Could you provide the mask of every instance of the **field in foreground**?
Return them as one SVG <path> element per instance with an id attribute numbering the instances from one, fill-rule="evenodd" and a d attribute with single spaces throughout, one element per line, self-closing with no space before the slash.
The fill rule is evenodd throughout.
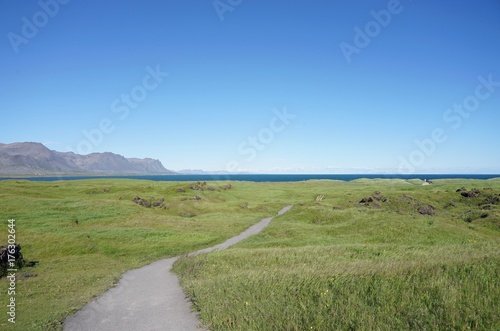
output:
<path id="1" fill-rule="evenodd" d="M 283 206 L 283 200 L 279 197 L 283 192 L 279 187 L 261 186 L 239 183 L 214 182 L 207 184 L 160 182 L 137 180 L 115 180 L 103 179 L 95 180 L 49 182 L 32 182 L 20 180 L 0 181 L 0 245 L 6 245 L 8 236 L 8 219 L 15 219 L 16 239 L 21 245 L 25 259 L 39 262 L 35 267 L 22 269 L 17 273 L 16 296 L 16 324 L 7 322 L 8 284 L 6 277 L 0 279 L 0 322 L 0 330 L 59 330 L 65 317 L 74 313 L 86 303 L 113 285 L 125 271 L 145 265 L 163 258 L 175 256 L 217 244 L 241 232 L 264 217 L 272 215 Z"/>
<path id="2" fill-rule="evenodd" d="M 435 181 L 431 186 L 422 186 L 420 181 L 382 180 L 351 182 L 314 182 L 295 184 L 293 191 L 297 194 L 293 210 L 275 219 L 264 232 L 228 250 L 180 260 L 173 270 L 179 274 L 203 321 L 212 330 L 500 330 L 500 222 L 499 203 L 500 181 Z"/>
<path id="3" fill-rule="evenodd" d="M 206 184 L 103 179 L 59 182 L 0 181 L 0 246 L 7 241 L 8 219 L 16 219 L 16 236 L 26 259 L 40 261 L 36 267 L 22 269 L 17 273 L 16 296 L 16 325 L 8 324 L 6 315 L 0 319 L 0 329 L 27 330 L 61 329 L 61 321 L 117 281 L 123 272 L 165 257 L 175 256 L 213 245 L 239 233 L 262 218 L 272 216 L 286 204 L 294 204 L 292 211 L 276 218 L 264 232 L 228 250 L 180 260 L 175 269 L 205 322 L 214 330 L 277 330 L 472 329 L 485 330 L 498 329 L 500 244 L 500 180 L 457 180 L 435 181 L 431 186 L 422 186 L 420 181 L 386 180 L 359 180 L 351 182 L 323 181 L 287 183 L 210 182 Z M 6 307 L 8 282 L 4 277 L 0 281 L 1 305 Z M 465 191 L 455 192 L 464 185 Z"/>

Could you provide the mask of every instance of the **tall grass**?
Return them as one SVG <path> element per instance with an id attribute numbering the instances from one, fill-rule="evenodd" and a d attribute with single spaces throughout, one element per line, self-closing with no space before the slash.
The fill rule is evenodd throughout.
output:
<path id="1" fill-rule="evenodd" d="M 228 268 L 222 274 L 214 274 L 204 271 L 204 278 L 190 279 L 187 289 L 201 312 L 202 319 L 210 325 L 212 330 L 455 330 L 471 329 L 492 330 L 498 329 L 499 283 L 500 259 L 487 257 L 482 259 L 432 265 L 422 264 L 404 265 L 387 263 L 383 266 L 372 266 L 368 263 L 338 264 L 328 274 L 317 264 L 316 269 L 296 263 L 287 267 L 274 266 L 242 271 Z"/>

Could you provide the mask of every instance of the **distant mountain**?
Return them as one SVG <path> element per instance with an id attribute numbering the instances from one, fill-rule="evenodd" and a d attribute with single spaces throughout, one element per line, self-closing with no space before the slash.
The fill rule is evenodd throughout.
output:
<path id="1" fill-rule="evenodd" d="M 67 175 L 71 174 L 98 175 L 112 174 L 117 175 L 137 175 L 160 174 L 173 174 L 175 173 L 165 168 L 160 161 L 148 158 L 143 159 L 133 158 L 126 158 L 121 155 L 108 152 L 102 153 L 93 153 L 86 155 L 81 155 L 70 152 L 60 152 L 49 149 L 41 143 L 29 142 L 6 144 L 0 143 L 0 174 L 7 175 L 49 175 L 56 174 Z"/>
<path id="2" fill-rule="evenodd" d="M 185 175 L 195 175 L 210 174 L 200 169 L 184 169 L 182 170 L 177 171 L 177 173 Z"/>
<path id="3" fill-rule="evenodd" d="M 216 171 L 206 171 L 198 169 L 182 169 L 184 170 L 175 171 L 179 174 L 188 175 L 220 175 L 239 174 L 251 174 L 248 172 L 230 172 L 222 170 Z"/>

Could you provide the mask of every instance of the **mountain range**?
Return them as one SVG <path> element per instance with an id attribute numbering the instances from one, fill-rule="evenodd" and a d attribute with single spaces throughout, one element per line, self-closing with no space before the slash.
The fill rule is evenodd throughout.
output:
<path id="1" fill-rule="evenodd" d="M 4 144 L 0 142 L 0 175 L 116 175 L 148 175 L 175 174 L 170 170 L 166 169 L 159 160 L 148 158 L 141 159 L 137 158 L 126 158 L 121 155 L 108 152 L 83 155 L 76 154 L 72 152 L 60 152 L 49 149 L 41 143 L 31 142 L 20 142 L 18 143 Z"/>

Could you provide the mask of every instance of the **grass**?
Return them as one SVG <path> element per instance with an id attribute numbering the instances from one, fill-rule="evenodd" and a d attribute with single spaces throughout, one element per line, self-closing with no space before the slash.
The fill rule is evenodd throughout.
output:
<path id="1" fill-rule="evenodd" d="M 500 219 L 499 204 L 486 197 L 500 194 L 500 180 L 442 180 L 424 188 L 419 181 L 390 180 L 316 181 L 293 183 L 261 183 L 231 182 L 232 189 L 223 189 L 227 182 L 209 182 L 215 190 L 191 190 L 191 183 L 132 180 L 101 179 L 80 181 L 34 182 L 19 180 L 0 181 L 0 244 L 7 243 L 8 219 L 16 219 L 16 236 L 26 259 L 40 261 L 36 267 L 20 269 L 17 275 L 16 293 L 17 313 L 15 326 L 8 323 L 6 318 L 0 319 L 0 329 L 25 330 L 59 330 L 65 317 L 72 314 L 115 283 L 123 272 L 163 258 L 179 255 L 222 242 L 289 204 L 295 205 L 291 211 L 274 219 L 265 231 L 227 250 L 182 259 L 174 266 L 202 319 L 213 330 L 431 330 L 455 329 L 488 330 L 500 329 L 499 311 Z M 131 201 L 136 196 L 153 201 L 163 198 L 165 207 L 146 208 Z M 481 189 L 481 196 L 465 199 L 455 189 L 462 187 Z M 363 204 L 358 203 L 362 198 L 372 196 L 376 190 L 386 199 Z M 418 207 L 432 204 L 436 213 L 432 216 L 419 214 Z M 0 293 L 7 293 L 8 281 L 4 277 L 0 281 Z M 8 297 L 2 296 L 2 305 L 7 304 Z"/>
<path id="2" fill-rule="evenodd" d="M 262 218 L 274 213 L 283 204 L 278 201 L 266 204 L 258 200 L 272 197 L 273 193 L 281 194 L 271 188 L 252 202 L 249 198 L 258 197 L 251 192 L 256 191 L 254 185 L 236 184 L 229 190 L 213 191 L 194 191 L 189 189 L 189 183 L 156 182 L 137 180 L 102 180 L 91 180 L 51 182 L 34 182 L 19 180 L 0 181 L 0 245 L 7 245 L 8 219 L 16 219 L 16 238 L 26 259 L 40 262 L 36 267 L 21 269 L 17 274 L 16 294 L 17 312 L 15 325 L 8 323 L 6 318 L 0 318 L 0 329 L 19 330 L 60 330 L 65 317 L 74 313 L 90 300 L 112 286 L 123 272 L 163 258 L 175 256 L 213 245 L 239 233 Z M 135 195 L 148 199 L 164 197 L 166 208 L 146 208 L 132 202 Z M 5 277 L 0 280 L 0 293 L 6 294 L 9 283 Z M 5 307 L 10 299 L 2 294 L 1 305 Z M 223 187 L 226 183 L 210 183 L 216 187 Z M 249 201 L 244 209 L 239 205 L 244 201 Z M 202 200 L 193 200 L 195 195 L 201 196 Z M 179 187 L 186 191 L 178 193 Z"/>
<path id="3" fill-rule="evenodd" d="M 500 330 L 500 305 L 500 220 L 499 205 L 483 204 L 486 196 L 500 193 L 500 181 L 435 181 L 433 185 L 425 187 L 414 181 L 361 181 L 352 182 L 310 182 L 295 184 L 295 207 L 288 213 L 275 219 L 264 232 L 228 250 L 180 260 L 174 268 L 204 321 L 213 330 Z M 462 186 L 487 188 L 479 198 L 464 198 L 454 190 Z M 386 200 L 377 206 L 357 203 L 364 197 L 371 195 L 379 190 Z M 419 214 L 418 207 L 429 204 L 436 208 L 433 216 Z M 480 215 L 471 221 L 464 220 L 463 214 Z M 317 195 L 326 195 L 322 201 L 316 201 Z"/>

